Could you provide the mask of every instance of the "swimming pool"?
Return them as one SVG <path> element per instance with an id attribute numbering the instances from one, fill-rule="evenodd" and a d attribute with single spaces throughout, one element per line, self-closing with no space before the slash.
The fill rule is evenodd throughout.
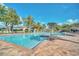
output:
<path id="1" fill-rule="evenodd" d="M 0 36 L 0 40 L 3 40 L 10 43 L 15 44 L 19 46 L 21 46 L 27 48 L 33 48 L 39 44 L 40 43 L 48 39 L 47 37 L 41 37 L 41 35 L 46 35 L 50 36 L 52 34 L 52 36 L 62 35 L 64 34 L 59 33 L 45 33 L 47 32 L 43 33 L 44 32 L 40 33 L 36 33 L 24 34 L 15 34 L 11 35 L 13 34 L 5 36 Z"/>
<path id="2" fill-rule="evenodd" d="M 17 34 L 15 35 L 4 36 L 0 36 L 0 40 L 3 40 L 10 43 L 15 44 L 19 46 L 21 46 L 27 48 L 33 48 L 45 39 L 46 38 L 40 37 L 39 35 L 35 35 L 31 34 L 33 35 L 28 34 L 30 35 L 24 34 Z"/>

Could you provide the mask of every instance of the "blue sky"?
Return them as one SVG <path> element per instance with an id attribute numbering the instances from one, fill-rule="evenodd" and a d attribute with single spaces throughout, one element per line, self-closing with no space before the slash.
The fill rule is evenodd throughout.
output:
<path id="1" fill-rule="evenodd" d="M 35 21 L 43 23 L 54 22 L 59 23 L 63 23 L 68 21 L 72 22 L 77 21 L 79 21 L 79 4 L 63 4 L 65 3 L 61 4 L 55 4 L 57 3 L 54 4 L 50 3 L 52 4 L 45 3 L 47 4 L 43 3 L 44 4 L 38 3 L 40 4 L 36 3 L 38 4 L 28 3 L 6 3 L 5 5 L 9 7 L 14 8 L 19 16 L 24 17 L 24 18 L 30 15 L 32 15 L 33 16 Z"/>

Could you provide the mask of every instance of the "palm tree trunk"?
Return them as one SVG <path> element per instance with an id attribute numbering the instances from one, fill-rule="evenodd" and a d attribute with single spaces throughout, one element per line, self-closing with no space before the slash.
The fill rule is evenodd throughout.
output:
<path id="1" fill-rule="evenodd" d="M 10 29 L 11 32 L 13 32 L 13 24 L 11 24 Z"/>
<path id="2" fill-rule="evenodd" d="M 5 24 L 6 28 L 6 29 L 9 33 L 9 29 L 7 21 Z"/>

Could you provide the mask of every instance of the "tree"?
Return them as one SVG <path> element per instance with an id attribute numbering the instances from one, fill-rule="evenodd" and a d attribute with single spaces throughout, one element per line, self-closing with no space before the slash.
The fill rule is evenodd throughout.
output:
<path id="1" fill-rule="evenodd" d="M 0 11 L 2 15 L 0 17 L 0 21 L 4 22 L 6 26 L 7 29 L 11 31 L 12 31 L 13 27 L 13 25 L 20 23 L 19 22 L 19 18 L 15 10 L 11 8 L 9 8 L 6 10 L 5 10 L 4 6 L 0 8 Z M 3 13 L 3 11 L 4 11 L 4 12 Z M 10 26 L 9 27 L 9 25 L 10 25 Z"/>
<path id="2" fill-rule="evenodd" d="M 29 16 L 26 18 L 24 18 L 25 23 L 26 21 L 26 25 L 28 28 L 29 32 L 31 32 L 31 30 L 36 23 L 35 24 L 33 16 Z"/>
<path id="3" fill-rule="evenodd" d="M 52 22 L 47 24 L 50 31 L 52 31 L 52 28 L 54 31 L 54 29 L 57 25 L 57 23 L 54 23 Z"/>
<path id="4" fill-rule="evenodd" d="M 9 18 L 8 23 L 10 26 L 10 30 L 12 31 L 13 30 L 13 26 L 19 24 L 19 17 L 14 9 L 11 8 L 10 7 L 6 16 L 10 16 L 7 18 Z"/>
<path id="5" fill-rule="evenodd" d="M 4 6 L 0 4 L 0 17 L 4 15 L 5 13 L 6 15 L 7 9 L 6 11 L 6 6 Z"/>
<path id="6" fill-rule="evenodd" d="M 5 7 L 5 5 L 4 7 L 1 3 L 0 5 L 0 21 L 3 21 L 3 16 L 5 15 L 7 11 Z"/>
<path id="7" fill-rule="evenodd" d="M 28 26 L 32 26 L 34 21 L 33 22 L 33 17 L 32 16 L 28 16 L 27 18 L 27 22 Z"/>
<path id="8" fill-rule="evenodd" d="M 1 4 L 0 5 L 0 20 L 1 22 L 5 22 L 5 18 L 8 19 L 4 16 L 8 13 L 7 12 L 6 6 L 5 6 Z M 7 28 L 7 27 L 6 26 L 6 28 Z"/>
<path id="9" fill-rule="evenodd" d="M 51 29 L 57 25 L 56 23 L 49 23 L 47 24 L 50 29 Z"/>
<path id="10" fill-rule="evenodd" d="M 39 22 L 35 25 L 37 25 L 37 30 L 38 32 L 42 30 L 42 27 L 40 22 Z"/>
<path id="11" fill-rule="evenodd" d="M 46 31 L 46 25 L 44 24 L 42 24 L 42 31 Z"/>
<path id="12" fill-rule="evenodd" d="M 61 26 L 61 30 L 68 31 L 70 31 L 71 27 L 72 26 L 68 24 L 64 24 Z"/>
<path id="13" fill-rule="evenodd" d="M 71 24 L 72 27 L 79 27 L 79 23 L 78 22 L 76 23 Z"/>

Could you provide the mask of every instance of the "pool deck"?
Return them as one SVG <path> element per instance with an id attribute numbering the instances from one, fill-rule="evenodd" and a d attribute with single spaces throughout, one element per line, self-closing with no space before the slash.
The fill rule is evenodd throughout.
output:
<path id="1" fill-rule="evenodd" d="M 25 56 L 25 55 L 29 56 L 30 55 L 32 51 L 30 49 L 21 47 L 14 44 L 6 43 L 8 42 L 2 41 L 0 39 L 0 56 Z"/>
<path id="2" fill-rule="evenodd" d="M 31 55 L 38 56 L 79 56 L 79 35 L 76 35 L 76 37 L 69 36 L 65 36 L 63 40 L 63 38 L 57 38 L 54 40 L 44 42 L 39 45 L 34 49 L 34 53 Z"/>
<path id="3" fill-rule="evenodd" d="M 43 42 L 39 44 L 39 45 L 32 49 L 25 48 L 18 46 L 17 46 L 13 44 L 8 43 L 4 41 L 0 41 L 0 56 L 79 56 L 79 43 L 76 42 L 79 42 L 79 36 L 77 33 L 77 35 L 73 37 L 74 36 L 66 36 L 58 38 L 54 39 L 56 40 L 53 40 L 49 41 L 51 40 L 45 41 Z"/>

